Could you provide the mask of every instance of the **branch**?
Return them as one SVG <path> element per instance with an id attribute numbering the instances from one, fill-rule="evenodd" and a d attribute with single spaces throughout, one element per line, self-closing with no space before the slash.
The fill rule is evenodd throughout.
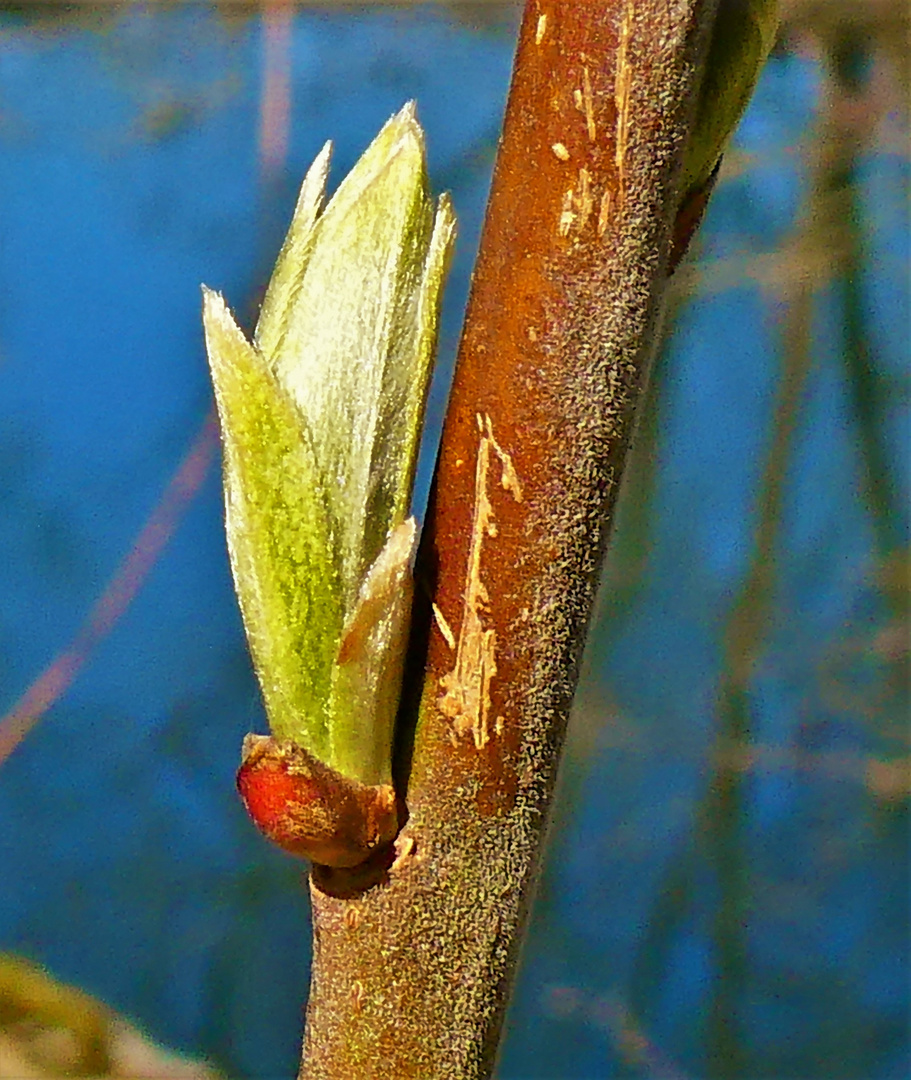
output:
<path id="1" fill-rule="evenodd" d="M 676 176 L 700 78 L 700 52 L 715 6 L 695 0 L 615 0 L 609 3 L 527 4 L 494 181 L 416 575 L 419 583 L 404 716 L 412 716 L 413 742 L 399 773 L 410 818 L 386 858 L 359 872 L 315 868 L 311 879 L 315 943 L 302 1077 L 480 1077 L 490 1075 L 538 865 L 562 741 L 634 419 L 659 325 L 676 203 Z"/>

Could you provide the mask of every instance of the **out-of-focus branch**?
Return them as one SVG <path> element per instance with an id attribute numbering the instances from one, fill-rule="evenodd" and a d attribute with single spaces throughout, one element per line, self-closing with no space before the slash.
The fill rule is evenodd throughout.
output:
<path id="1" fill-rule="evenodd" d="M 864 295 L 864 235 L 859 168 L 859 159 L 864 147 L 864 135 L 873 128 L 872 93 L 864 95 L 869 57 L 866 40 L 859 27 L 848 23 L 834 29 L 828 42 L 833 90 L 841 122 L 832 124 L 829 154 L 832 160 L 833 197 L 842 203 L 840 244 L 836 245 L 836 269 L 843 295 L 846 346 L 845 357 L 851 401 L 858 429 L 863 491 L 870 510 L 880 556 L 886 558 L 902 545 L 903 536 L 901 504 L 883 441 L 882 428 L 891 389 L 887 375 L 875 368 Z"/>
<path id="2" fill-rule="evenodd" d="M 0 720 L 0 766 L 43 715 L 69 688 L 97 645 L 109 634 L 142 586 L 204 480 L 217 448 L 217 427 L 214 414 L 210 414 L 203 423 L 190 449 L 169 481 L 167 488 L 147 519 L 129 551 L 120 564 L 67 648 L 51 662 Z"/>
<path id="3" fill-rule="evenodd" d="M 760 486 L 752 555 L 739 596 L 732 607 L 725 632 L 722 676 L 718 697 L 718 712 L 713 777 L 701 814 L 706 845 L 717 879 L 720 897 L 715 917 L 714 938 L 717 977 L 713 983 L 707 1035 L 709 1076 L 730 1079 L 750 1072 L 740 1018 L 748 962 L 746 941 L 750 900 L 749 865 L 746 849 L 747 783 L 741 760 L 750 755 L 754 734 L 752 684 L 756 663 L 765 643 L 774 604 L 773 593 L 787 476 L 794 448 L 806 383 L 813 361 L 812 320 L 817 295 L 829 281 L 829 274 L 808 274 L 805 270 L 835 243 L 840 247 L 844 226 L 844 198 L 842 165 L 829 151 L 837 124 L 832 84 L 825 87 L 810 193 L 784 263 L 796 270 L 779 281 L 784 305 L 780 323 L 782 363 L 777 405 L 769 432 L 769 450 Z"/>

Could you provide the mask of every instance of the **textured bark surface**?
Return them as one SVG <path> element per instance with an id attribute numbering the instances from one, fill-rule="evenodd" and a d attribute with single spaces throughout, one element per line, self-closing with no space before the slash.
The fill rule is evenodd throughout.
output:
<path id="1" fill-rule="evenodd" d="M 696 0 L 618 0 L 598 3 L 529 3 L 525 12 L 501 145 L 417 570 L 418 591 L 408 684 L 417 688 L 403 711 L 416 719 L 399 772 L 409 818 L 394 847 L 358 876 L 315 870 L 312 881 L 315 946 L 301 1077 L 469 1078 L 490 1075 L 538 864 L 561 746 L 634 417 L 658 326 L 676 206 L 675 177 L 699 79 L 701 48 L 715 6 Z"/>

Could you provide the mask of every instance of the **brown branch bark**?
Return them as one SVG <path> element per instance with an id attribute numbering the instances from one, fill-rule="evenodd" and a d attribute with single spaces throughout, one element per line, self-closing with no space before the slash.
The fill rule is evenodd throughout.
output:
<path id="1" fill-rule="evenodd" d="M 658 327 L 676 206 L 675 178 L 700 76 L 701 48 L 714 12 L 712 0 L 624 0 L 553 3 L 540 0 L 526 6 L 495 176 L 417 570 L 426 599 L 416 607 L 411 662 L 413 741 L 401 764 L 402 791 L 409 817 L 392 853 L 360 876 L 316 870 L 312 877 L 314 959 L 301 1078 L 464 1078 L 490 1075 L 538 864 L 562 741 L 623 466 Z"/>

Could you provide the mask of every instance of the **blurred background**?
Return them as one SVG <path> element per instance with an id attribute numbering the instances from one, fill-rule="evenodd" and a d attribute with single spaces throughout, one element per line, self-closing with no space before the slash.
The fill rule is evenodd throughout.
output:
<path id="1" fill-rule="evenodd" d="M 884 1080 L 908 1075 L 909 896 L 908 815 L 911 775 L 908 718 L 909 299 L 907 13 L 901 0 L 784 0 L 781 37 L 726 162 L 694 251 L 675 276 L 665 343 L 657 362 L 623 496 L 567 750 L 549 855 L 503 1044 L 500 1078 L 705 1077 Z M 245 818 L 232 782 L 244 733 L 265 728 L 225 558 L 217 442 L 200 325 L 200 282 L 222 291 L 249 327 L 307 166 L 325 139 L 335 139 L 334 186 L 391 113 L 414 97 L 427 134 L 432 187 L 451 190 L 460 223 L 417 497 L 424 504 L 506 96 L 519 13 L 516 4 L 327 5 L 178 3 L 32 4 L 0 2 L 0 948 L 95 996 L 156 1040 L 231 1077 L 279 1080 L 295 1075 L 310 956 L 304 868 L 266 845 Z M 37 1036 L 66 1018 L 17 1000 L 23 968 L 0 966 L 0 1071 L 11 1038 L 24 1063 L 0 1076 L 95 1075 L 114 1067 Z"/>

